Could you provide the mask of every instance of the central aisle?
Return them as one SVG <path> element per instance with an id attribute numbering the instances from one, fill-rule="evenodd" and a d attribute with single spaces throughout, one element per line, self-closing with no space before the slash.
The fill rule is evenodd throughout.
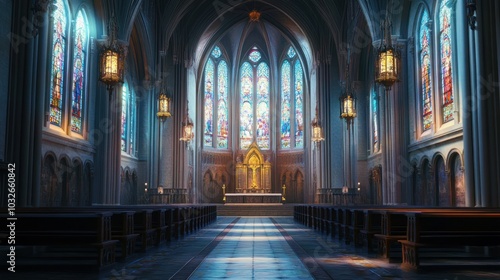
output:
<path id="1" fill-rule="evenodd" d="M 296 255 L 283 236 L 278 229 L 269 218 L 263 217 L 254 217 L 252 218 L 242 218 L 238 220 L 217 245 L 205 258 L 200 265 L 191 275 L 189 279 L 220 279 L 224 278 L 245 279 L 314 279 L 310 274 L 308 270 Z"/>

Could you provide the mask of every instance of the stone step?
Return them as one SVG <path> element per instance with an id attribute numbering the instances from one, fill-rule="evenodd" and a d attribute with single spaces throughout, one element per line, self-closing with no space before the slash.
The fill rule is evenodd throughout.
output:
<path id="1" fill-rule="evenodd" d="M 278 205 L 258 204 L 240 204 L 236 205 L 233 204 L 229 205 L 217 205 L 217 215 L 220 216 L 293 216 L 293 206 L 295 205 L 289 204 Z"/>

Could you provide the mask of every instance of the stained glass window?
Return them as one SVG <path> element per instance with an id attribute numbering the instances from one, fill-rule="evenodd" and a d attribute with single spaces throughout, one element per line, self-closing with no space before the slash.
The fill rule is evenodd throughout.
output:
<path id="1" fill-rule="evenodd" d="M 291 96 L 290 92 L 291 86 L 291 67 L 289 61 L 285 60 L 282 64 L 281 73 L 281 128 L 280 132 L 281 138 L 281 148 L 290 148 L 290 140 L 291 126 L 290 122 L 291 116 Z"/>
<path id="2" fill-rule="evenodd" d="M 242 64 L 240 72 L 240 81 L 241 85 L 240 98 L 240 147 L 244 149 L 248 148 L 252 142 L 253 138 L 253 73 L 253 69 L 251 64 L 247 62 Z"/>
<path id="3" fill-rule="evenodd" d="M 83 99 L 85 95 L 85 60 L 88 37 L 87 24 L 82 11 L 80 10 L 77 15 L 75 25 L 75 37 L 73 59 L 73 78 L 71 118 L 71 131 L 82 134 L 82 113 Z"/>
<path id="4" fill-rule="evenodd" d="M 206 64 L 204 72 L 204 146 L 222 149 L 228 149 L 229 124 L 228 89 L 228 66 L 222 55 L 222 52 L 219 46 L 215 46 L 212 50 Z"/>
<path id="5" fill-rule="evenodd" d="M 226 63 L 223 59 L 218 66 L 218 109 L 217 107 L 218 123 L 217 131 L 218 135 L 217 146 L 220 148 L 227 148 L 228 142 L 228 133 L 229 129 L 228 114 L 228 83 L 227 85 L 228 77 L 228 68 Z"/>
<path id="6" fill-rule="evenodd" d="M 128 117 L 127 111 L 128 99 L 128 90 L 127 85 L 128 84 L 124 83 L 122 89 L 122 105 L 121 126 L 121 150 L 125 152 L 127 151 L 126 147 L 127 139 L 128 125 L 127 127 Z"/>
<path id="7" fill-rule="evenodd" d="M 211 54 L 214 58 L 218 58 L 220 57 L 222 53 L 219 47 L 217 46 L 215 46 Z"/>
<path id="8" fill-rule="evenodd" d="M 303 114 L 303 72 L 301 64 L 299 60 L 296 60 L 294 68 L 295 74 L 295 148 L 303 148 L 303 131 L 304 127 Z"/>
<path id="9" fill-rule="evenodd" d="M 303 87 L 303 69 L 300 62 L 297 57 L 294 48 L 290 47 L 286 53 L 287 57 L 282 63 L 281 70 L 281 121 L 280 125 L 281 147 L 285 149 L 290 148 L 303 148 L 304 134 L 304 117 L 303 100 L 304 96 Z M 290 63 L 288 59 L 292 58 Z"/>
<path id="10" fill-rule="evenodd" d="M 55 3 L 56 8 L 53 13 L 53 22 L 52 49 L 51 81 L 50 100 L 50 123 L 59 126 L 61 126 L 62 109 L 64 93 L 64 63 L 66 44 L 66 15 L 65 6 L 62 0 L 56 0 Z"/>
<path id="11" fill-rule="evenodd" d="M 257 62 L 261 59 L 261 55 L 257 48 L 255 46 L 250 53 L 249 55 L 249 59 L 253 62 Z"/>
<path id="12" fill-rule="evenodd" d="M 257 115 L 256 113 L 257 121 L 256 135 L 257 137 L 257 143 L 260 148 L 266 149 L 270 149 L 270 120 L 269 113 L 270 107 L 269 88 L 269 68 L 266 63 L 263 62 L 258 65 L 257 72 Z"/>
<path id="13" fill-rule="evenodd" d="M 379 142 L 378 119 L 378 111 L 379 113 L 378 106 L 378 99 L 377 92 L 373 91 L 372 94 L 371 100 L 372 112 L 372 121 L 373 133 L 372 137 L 373 143 L 373 153 L 378 152 Z"/>
<path id="14" fill-rule="evenodd" d="M 454 97 L 453 93 L 452 62 L 452 47 L 451 24 L 451 8 L 447 4 L 448 1 L 441 1 L 439 16 L 440 28 L 440 39 L 441 61 L 441 88 L 443 96 L 443 123 L 453 120 L 453 107 Z"/>
<path id="15" fill-rule="evenodd" d="M 432 86 L 431 69 L 430 46 L 430 31 L 428 25 L 429 19 L 429 15 L 427 11 L 424 11 L 420 23 L 419 41 L 420 47 L 420 70 L 421 80 L 422 102 L 422 106 L 423 130 L 425 131 L 430 129 L 433 122 L 432 99 Z"/>
<path id="16" fill-rule="evenodd" d="M 214 93 L 213 88 L 214 78 L 215 74 L 214 73 L 215 67 L 213 61 L 209 58 L 206 65 L 205 70 L 205 77 L 204 102 L 205 106 L 204 111 L 204 119 L 205 123 L 204 134 L 204 145 L 207 146 L 212 147 L 213 143 L 213 121 Z"/>
<path id="17" fill-rule="evenodd" d="M 128 154 L 133 155 L 134 155 L 135 149 L 134 140 L 135 142 L 135 135 L 136 115 L 136 108 L 135 93 L 132 89 L 131 91 L 130 89 L 128 99 L 129 97 L 128 103 L 130 115 L 130 123 L 129 128 L 130 134 L 128 135 L 129 139 L 129 141 Z"/>
<path id="18" fill-rule="evenodd" d="M 291 45 L 287 53 L 287 54 L 289 58 L 293 58 L 296 54 L 296 53 L 293 47 Z"/>

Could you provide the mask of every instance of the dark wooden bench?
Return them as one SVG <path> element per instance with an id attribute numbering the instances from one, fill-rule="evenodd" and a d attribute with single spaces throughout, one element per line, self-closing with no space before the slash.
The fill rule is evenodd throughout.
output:
<path id="1" fill-rule="evenodd" d="M 391 248 L 393 244 L 397 244 L 397 241 L 401 239 L 406 237 L 407 232 L 407 228 L 406 215 L 405 217 L 406 210 L 402 209 L 396 210 L 393 209 L 389 210 L 376 210 L 373 212 L 380 216 L 381 225 L 380 226 L 380 233 L 375 233 L 374 236 L 377 241 L 378 249 L 379 253 L 385 258 L 390 259 L 391 257 Z"/>
<path id="2" fill-rule="evenodd" d="M 140 235 L 137 233 L 135 233 L 134 224 L 134 219 L 135 211 L 116 210 L 113 211 L 112 224 L 112 238 L 120 241 L 121 247 L 121 257 L 125 258 L 129 256 L 134 253 L 136 245 L 136 241 Z"/>
<path id="3" fill-rule="evenodd" d="M 131 255 L 135 250 L 136 242 L 140 234 L 135 232 L 135 226 L 134 217 L 137 211 L 133 210 L 122 209 L 112 206 L 114 207 L 48 207 L 26 208 L 20 208 L 15 211 L 19 213 L 65 213 L 69 214 L 78 213 L 85 213 L 108 212 L 112 213 L 111 220 L 111 238 L 120 242 L 120 257 L 125 258 Z"/>
<path id="4" fill-rule="evenodd" d="M 366 247 L 367 251 L 371 252 L 375 250 L 374 246 L 377 242 L 374 242 L 375 238 L 375 234 L 381 234 L 381 214 L 376 212 L 372 209 L 363 209 L 363 227 L 360 231 L 360 241 L 363 247 Z"/>
<path id="5" fill-rule="evenodd" d="M 94 248 L 96 251 L 94 255 L 96 268 L 100 269 L 115 262 L 115 248 L 119 241 L 112 239 L 111 230 L 111 222 L 112 212 L 82 213 L 37 213 L 17 212 L 15 224 L 16 236 L 16 246 L 38 246 L 61 247 L 71 250 L 79 248 Z M 0 217 L 5 220 L 7 215 L 3 214 Z"/>
<path id="6" fill-rule="evenodd" d="M 398 241 L 402 244 L 402 263 L 403 267 L 417 269 L 420 264 L 419 248 L 442 248 L 472 246 L 500 246 L 500 212 L 483 212 L 473 211 L 471 212 L 420 212 L 406 213 L 408 228 L 406 238 Z"/>

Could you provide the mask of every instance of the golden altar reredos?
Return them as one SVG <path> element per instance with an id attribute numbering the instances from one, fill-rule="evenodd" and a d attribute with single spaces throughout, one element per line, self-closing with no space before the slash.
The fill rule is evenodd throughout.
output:
<path id="1" fill-rule="evenodd" d="M 236 193 L 271 193 L 271 164 L 269 160 L 265 159 L 256 143 L 254 141 L 249 147 L 247 151 L 242 155 L 244 156 L 237 159 L 236 168 Z"/>

